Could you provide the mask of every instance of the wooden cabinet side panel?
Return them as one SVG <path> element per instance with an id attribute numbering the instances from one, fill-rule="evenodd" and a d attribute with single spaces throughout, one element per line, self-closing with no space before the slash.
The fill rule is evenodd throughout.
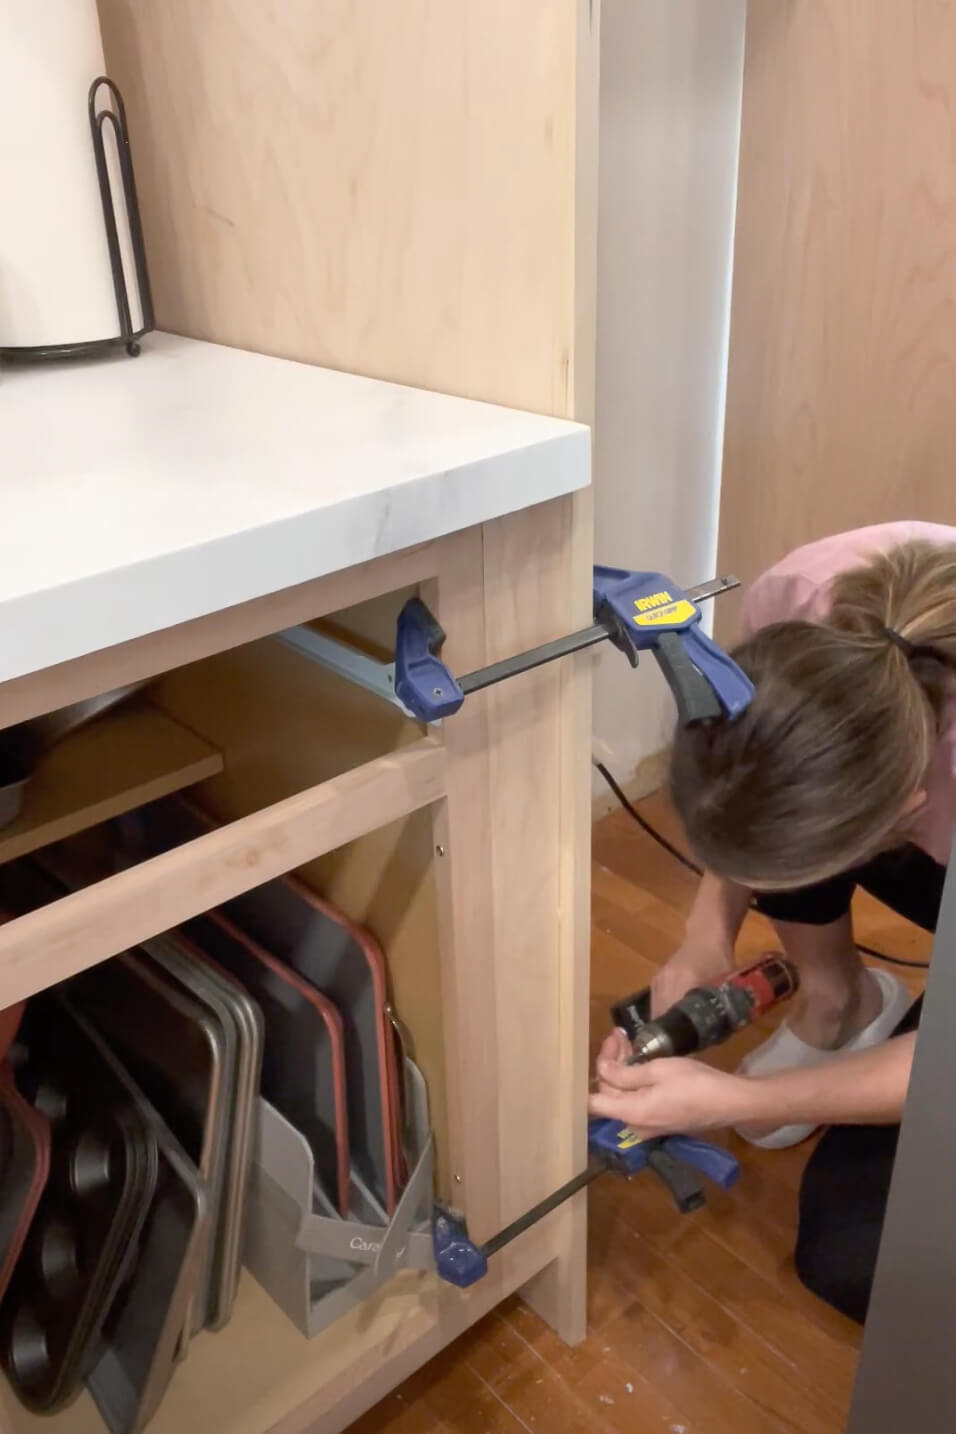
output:
<path id="1" fill-rule="evenodd" d="M 532 1206 L 581 1167 L 585 1158 L 587 1071 L 587 983 L 589 658 L 585 655 L 529 672 L 472 697 L 443 734 L 449 758 L 445 827 L 443 957 L 447 1009 L 457 1032 L 450 1053 L 459 1057 L 456 1088 L 451 1096 L 452 1156 L 470 1226 L 479 1240 Z M 590 604 L 590 532 L 587 508 L 569 498 L 486 525 L 482 533 L 480 611 L 462 631 L 456 610 L 464 592 L 478 591 L 473 569 L 462 587 L 463 563 L 439 572 L 440 613 L 451 643 L 471 662 L 495 661 L 587 623 Z M 539 1292 L 542 1311 L 572 1340 L 583 1333 L 585 1232 L 583 1201 L 564 1210 L 555 1229 L 556 1278 Z"/>

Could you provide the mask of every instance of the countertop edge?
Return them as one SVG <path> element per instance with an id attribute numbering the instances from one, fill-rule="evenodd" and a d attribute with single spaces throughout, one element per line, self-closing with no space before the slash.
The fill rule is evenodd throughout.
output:
<path id="1" fill-rule="evenodd" d="M 358 495 L 329 508 L 321 508 L 150 558 L 137 564 L 116 567 L 0 603 L 0 685 L 96 652 L 420 545 L 448 535 L 588 488 L 590 481 L 590 430 L 570 423 L 565 430 L 537 442 L 445 472 L 424 475 L 394 489 Z"/>

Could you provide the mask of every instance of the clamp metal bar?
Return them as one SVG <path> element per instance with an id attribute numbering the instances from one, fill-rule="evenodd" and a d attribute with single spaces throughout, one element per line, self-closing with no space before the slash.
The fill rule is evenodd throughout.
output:
<path id="1" fill-rule="evenodd" d="M 489 1257 L 495 1254 L 573 1196 L 592 1183 L 594 1179 L 606 1173 L 610 1167 L 604 1162 L 591 1164 L 547 1197 L 492 1237 L 481 1247 L 485 1256 Z"/>
<path id="2" fill-rule="evenodd" d="M 704 1204 L 704 1193 L 695 1171 L 706 1176 L 725 1191 L 733 1186 L 739 1175 L 739 1165 L 729 1150 L 678 1134 L 641 1140 L 631 1128 L 613 1120 L 593 1119 L 588 1122 L 588 1166 L 480 1246 L 469 1239 L 466 1220 L 462 1212 L 436 1201 L 433 1213 L 432 1241 L 436 1269 L 441 1278 L 464 1289 L 487 1273 L 488 1259 L 606 1171 L 617 1171 L 629 1176 L 647 1168 L 652 1169 L 669 1189 L 680 1212 L 689 1213 Z"/>
<path id="3" fill-rule="evenodd" d="M 461 692 L 466 695 L 573 653 L 596 645 L 610 638 L 609 628 L 602 624 L 595 624 L 589 627 L 464 675 L 457 679 Z M 731 575 L 714 579 L 687 590 L 687 595 L 695 604 L 709 600 L 740 586 L 739 579 Z"/>
<path id="4" fill-rule="evenodd" d="M 608 639 L 608 629 L 599 623 L 588 628 L 551 641 L 465 675 L 457 679 L 461 692 L 466 695 L 575 652 L 588 648 Z"/>

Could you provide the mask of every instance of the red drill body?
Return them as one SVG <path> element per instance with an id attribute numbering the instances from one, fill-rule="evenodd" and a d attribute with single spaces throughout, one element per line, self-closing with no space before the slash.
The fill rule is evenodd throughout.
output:
<path id="1" fill-rule="evenodd" d="M 695 988 L 655 1019 L 647 1019 L 648 992 L 638 993 L 615 1006 L 613 1014 L 617 1024 L 625 1030 L 632 1044 L 633 1052 L 629 1063 L 642 1063 L 664 1057 L 690 1055 L 724 1041 L 779 1002 L 792 996 L 799 986 L 797 969 L 783 957 L 775 955 L 764 958 L 747 968 L 729 972 L 724 980 L 712 986 Z"/>

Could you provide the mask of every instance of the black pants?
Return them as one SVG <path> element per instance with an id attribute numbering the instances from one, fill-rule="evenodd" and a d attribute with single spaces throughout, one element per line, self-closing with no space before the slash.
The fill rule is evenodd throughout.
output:
<path id="1" fill-rule="evenodd" d="M 835 1126 L 826 1131 L 809 1160 L 801 1183 L 795 1265 L 800 1279 L 811 1291 L 860 1324 L 866 1318 L 899 1134 L 899 1124 L 888 1126 Z M 758 908 L 772 919 L 820 925 L 830 924 L 848 911 L 857 884 L 896 912 L 927 930 L 935 932 L 946 870 L 916 847 L 908 846 L 884 854 L 859 870 L 805 890 L 757 897 Z M 922 1005 L 922 997 L 911 1008 L 894 1035 L 917 1029 Z"/>

